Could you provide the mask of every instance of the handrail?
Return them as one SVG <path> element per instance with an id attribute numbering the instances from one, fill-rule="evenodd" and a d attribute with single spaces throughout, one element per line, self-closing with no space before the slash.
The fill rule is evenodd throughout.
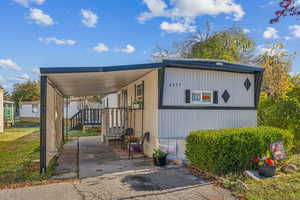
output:
<path id="1" fill-rule="evenodd" d="M 101 120 L 100 115 L 101 110 L 96 108 L 86 108 L 80 110 L 76 113 L 70 118 L 71 122 L 71 129 L 75 129 L 85 125 L 99 125 L 101 124 Z"/>

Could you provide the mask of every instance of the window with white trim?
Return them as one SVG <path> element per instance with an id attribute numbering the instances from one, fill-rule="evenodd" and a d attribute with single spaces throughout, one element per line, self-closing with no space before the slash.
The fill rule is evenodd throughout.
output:
<path id="1" fill-rule="evenodd" d="M 191 104 L 212 104 L 213 102 L 213 93 L 212 91 L 196 90 L 191 90 Z"/>

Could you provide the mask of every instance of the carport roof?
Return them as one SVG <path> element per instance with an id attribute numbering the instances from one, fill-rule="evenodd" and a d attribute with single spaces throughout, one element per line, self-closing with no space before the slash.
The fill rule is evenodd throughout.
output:
<path id="1" fill-rule="evenodd" d="M 44 68 L 40 68 L 41 76 L 47 76 L 52 83 L 56 86 L 58 90 L 66 96 L 80 96 L 103 95 L 116 92 L 125 86 L 155 69 L 163 67 L 176 67 L 189 68 L 213 70 L 240 72 L 251 73 L 263 71 L 264 69 L 259 67 L 216 60 L 182 59 L 167 59 L 157 63 L 153 63 L 133 65 L 108 66 L 106 67 L 66 67 Z"/>

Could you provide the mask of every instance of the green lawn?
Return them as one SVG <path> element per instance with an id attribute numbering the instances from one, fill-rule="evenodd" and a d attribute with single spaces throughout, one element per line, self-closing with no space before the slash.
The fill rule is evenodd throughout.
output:
<path id="1" fill-rule="evenodd" d="M 39 162 L 38 164 L 39 156 L 39 135 L 38 128 L 13 128 L 5 130 L 4 134 L 0 134 L 0 186 L 2 186 L 10 184 L 36 180 L 40 178 L 39 175 Z"/>
<path id="2" fill-rule="evenodd" d="M 37 122 L 29 122 L 15 121 L 14 127 L 24 128 L 23 127 L 25 128 L 34 127 L 39 127 L 39 123 Z"/>
<path id="3" fill-rule="evenodd" d="M 68 137 L 75 137 L 90 136 L 96 136 L 100 135 L 100 133 L 95 131 L 96 130 L 89 130 L 85 131 L 77 130 L 73 130 L 68 132 Z"/>

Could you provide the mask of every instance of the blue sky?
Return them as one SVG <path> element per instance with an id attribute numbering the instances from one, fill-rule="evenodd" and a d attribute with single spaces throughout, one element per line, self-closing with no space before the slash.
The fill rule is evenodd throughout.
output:
<path id="1" fill-rule="evenodd" d="M 211 23 L 214 31 L 237 25 L 248 31 L 250 35 L 263 50 L 267 42 L 277 41 L 284 42 L 288 52 L 300 52 L 300 21 L 295 18 L 287 18 L 278 23 L 271 26 L 268 22 L 277 8 L 277 1 L 267 0 L 143 0 L 42 0 L 0 0 L 0 84 L 7 89 L 11 89 L 13 83 L 25 81 L 31 79 L 38 79 L 38 67 L 96 66 L 143 63 L 151 61 L 151 54 L 155 52 L 156 46 L 169 47 L 174 41 L 183 39 L 196 29 L 204 30 L 204 25 L 207 21 Z M 300 56 L 297 55 L 292 71 L 300 73 Z"/>

